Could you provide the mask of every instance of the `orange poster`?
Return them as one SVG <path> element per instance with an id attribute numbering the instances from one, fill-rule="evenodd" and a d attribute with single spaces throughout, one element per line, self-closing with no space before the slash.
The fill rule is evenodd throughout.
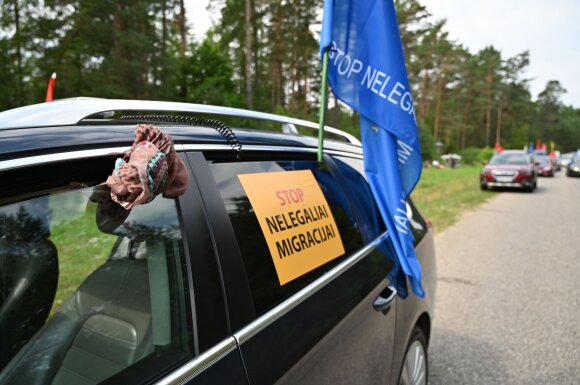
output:
<path id="1" fill-rule="evenodd" d="M 281 286 L 345 253 L 344 248 L 334 219 L 327 202 L 314 176 L 310 170 L 244 174 L 238 176 L 255 212 L 268 245 Z"/>

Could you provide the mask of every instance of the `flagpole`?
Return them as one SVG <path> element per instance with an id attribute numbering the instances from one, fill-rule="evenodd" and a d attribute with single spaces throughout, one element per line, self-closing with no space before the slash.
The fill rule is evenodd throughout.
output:
<path id="1" fill-rule="evenodd" d="M 323 63 L 321 85 L 321 94 L 320 109 L 319 118 L 318 153 L 318 162 L 321 163 L 322 161 L 323 147 L 324 134 L 325 118 L 327 103 L 328 74 L 328 67 L 329 47 L 324 48 Z"/>

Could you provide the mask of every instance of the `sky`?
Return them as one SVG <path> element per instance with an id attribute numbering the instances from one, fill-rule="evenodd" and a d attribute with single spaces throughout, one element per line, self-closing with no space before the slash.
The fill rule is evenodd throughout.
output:
<path id="1" fill-rule="evenodd" d="M 446 29 L 451 39 L 463 45 L 473 53 L 491 44 L 502 52 L 502 57 L 506 59 L 526 50 L 530 50 L 530 65 L 523 75 L 530 80 L 530 91 L 534 100 L 545 87 L 549 80 L 558 80 L 568 92 L 561 98 L 565 104 L 580 108 L 580 19 L 580 0 L 471 0 L 421 0 L 435 19 L 447 19 Z M 209 0 L 186 0 L 189 22 L 197 39 L 201 40 L 212 21 L 206 9 Z"/>
<path id="2" fill-rule="evenodd" d="M 530 66 L 525 74 L 525 78 L 533 78 L 530 89 L 534 100 L 543 89 L 549 80 L 558 80 L 568 92 L 562 98 L 565 104 L 580 108 L 580 42 L 580 0 L 488 0 L 484 1 L 446 0 L 421 0 L 435 19 L 447 19 L 446 30 L 450 33 L 450 38 L 462 44 L 474 53 L 488 45 L 492 45 L 501 51 L 504 58 L 509 58 L 525 50 L 530 50 Z"/>

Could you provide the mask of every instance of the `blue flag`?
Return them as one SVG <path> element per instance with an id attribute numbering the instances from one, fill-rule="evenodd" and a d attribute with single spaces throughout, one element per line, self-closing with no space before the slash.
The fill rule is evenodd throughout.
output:
<path id="1" fill-rule="evenodd" d="M 424 293 L 421 283 L 421 268 L 414 250 L 414 240 L 406 213 L 406 201 L 421 176 L 422 162 L 419 139 L 412 98 L 405 67 L 405 62 L 393 0 L 325 0 L 321 40 L 321 55 L 329 48 L 328 79 L 335 95 L 341 100 L 360 113 L 365 171 L 382 216 L 386 224 L 392 248 L 396 255 L 392 274 L 389 278 L 403 297 L 406 293 L 405 280 L 401 278 L 401 271 L 408 277 L 415 295 L 423 297 Z"/>

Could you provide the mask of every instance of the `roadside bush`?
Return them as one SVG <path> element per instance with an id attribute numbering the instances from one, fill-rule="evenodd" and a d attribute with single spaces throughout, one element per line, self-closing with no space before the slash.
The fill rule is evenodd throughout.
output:
<path id="1" fill-rule="evenodd" d="M 480 149 L 479 149 L 475 147 L 469 147 L 464 149 L 459 152 L 459 155 L 461 155 L 463 159 L 462 160 L 463 164 L 468 165 L 472 165 L 478 163 Z"/>
<path id="2" fill-rule="evenodd" d="M 437 149 L 436 151 L 435 141 L 431 132 L 427 125 L 419 124 L 419 136 L 421 147 L 422 158 L 429 161 L 438 158 Z"/>
<path id="3" fill-rule="evenodd" d="M 490 159 L 494 154 L 494 149 L 490 147 L 486 147 L 481 149 L 480 150 L 478 161 L 480 162 L 485 160 L 486 161 L 490 160 Z"/>
<path id="4" fill-rule="evenodd" d="M 494 153 L 494 149 L 490 147 L 486 147 L 481 149 L 474 147 L 469 147 L 464 149 L 459 152 L 463 159 L 462 160 L 463 164 L 468 165 L 480 164 L 483 160 L 488 160 L 492 157 Z"/>

